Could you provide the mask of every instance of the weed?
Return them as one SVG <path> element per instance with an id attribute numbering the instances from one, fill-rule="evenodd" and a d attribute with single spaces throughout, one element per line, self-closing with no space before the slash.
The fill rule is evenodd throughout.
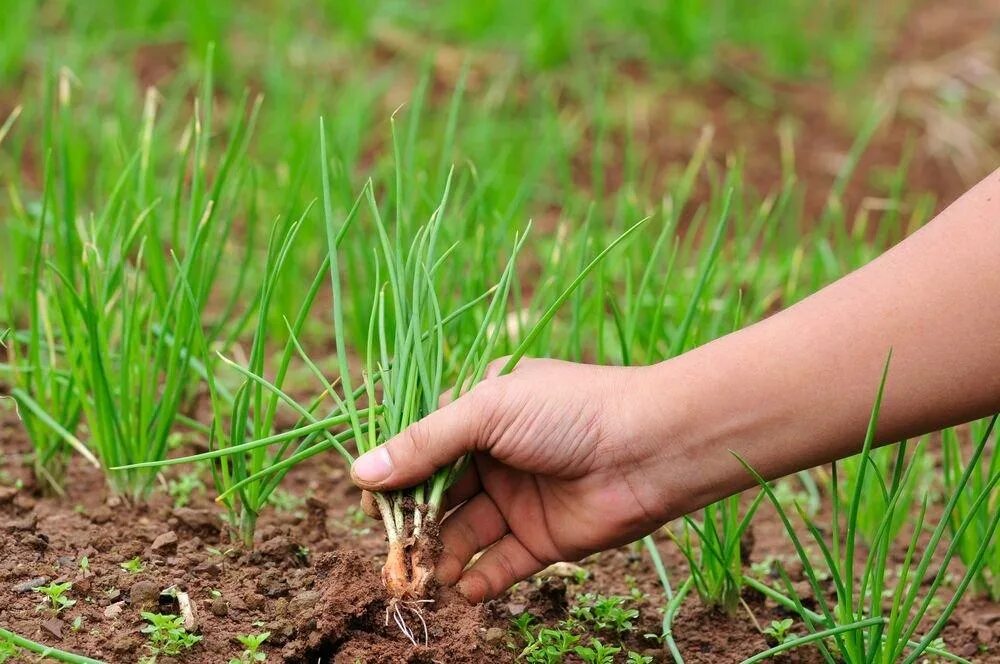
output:
<path id="1" fill-rule="evenodd" d="M 76 604 L 76 600 L 71 599 L 65 595 L 73 586 L 72 582 L 66 582 L 62 583 L 51 583 L 45 586 L 39 586 L 32 589 L 33 591 L 45 596 L 48 602 L 43 602 L 38 608 L 38 610 L 43 610 L 47 608 L 54 614 L 58 614 L 64 610 Z"/>
<path id="2" fill-rule="evenodd" d="M 781 620 L 771 621 L 770 625 L 763 630 L 763 634 L 778 644 L 783 644 L 793 635 L 790 631 L 793 624 L 794 620 L 790 618 L 786 618 Z"/>
<path id="3" fill-rule="evenodd" d="M 136 574 L 144 570 L 145 565 L 140 556 L 138 556 L 118 564 L 121 568 L 130 574 Z"/>
<path id="4" fill-rule="evenodd" d="M 633 621 L 639 617 L 639 613 L 637 609 L 627 607 L 628 598 L 617 596 L 605 596 L 589 593 L 577 597 L 575 604 L 570 610 L 570 616 L 599 632 L 612 632 L 616 634 L 623 634 L 631 631 L 634 627 Z"/>
<path id="5" fill-rule="evenodd" d="M 141 617 L 149 623 L 140 630 L 147 635 L 150 642 L 148 646 L 152 654 L 154 663 L 159 655 L 176 656 L 189 649 L 202 640 L 201 636 L 188 633 L 184 626 L 183 618 L 172 614 L 162 614 L 147 612 L 142 612 Z"/>
<path id="6" fill-rule="evenodd" d="M 204 492 L 205 486 L 197 472 L 188 472 L 180 475 L 175 479 L 171 479 L 168 483 L 167 489 L 168 493 L 173 499 L 174 508 L 182 508 L 190 504 L 191 499 L 194 494 Z"/>
<path id="7" fill-rule="evenodd" d="M 229 664 L 253 664 L 266 661 L 267 657 L 266 653 L 260 652 L 260 648 L 270 635 L 270 632 L 264 632 L 254 635 L 241 635 L 236 637 L 244 649 L 238 658 L 234 658 L 229 661 Z"/>
<path id="8" fill-rule="evenodd" d="M 581 645 L 574 648 L 574 652 L 582 659 L 585 664 L 613 664 L 614 660 L 614 655 L 621 652 L 622 648 L 615 646 L 606 646 L 594 637 L 586 646 Z"/>

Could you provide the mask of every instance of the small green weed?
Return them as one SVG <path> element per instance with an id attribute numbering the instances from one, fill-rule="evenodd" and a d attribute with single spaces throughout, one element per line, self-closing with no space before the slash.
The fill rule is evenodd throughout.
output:
<path id="1" fill-rule="evenodd" d="M 139 556 L 133 558 L 118 564 L 122 569 L 131 574 L 136 574 L 142 571 L 145 567 L 144 563 Z"/>
<path id="2" fill-rule="evenodd" d="M 0 664 L 4 664 L 9 661 L 16 661 L 14 658 L 18 656 L 19 650 L 15 644 L 4 638 L 0 637 Z"/>
<path id="3" fill-rule="evenodd" d="M 33 588 L 34 592 L 40 593 L 46 597 L 48 601 L 44 601 L 39 605 L 38 610 L 51 609 L 54 614 L 58 614 L 64 610 L 74 605 L 77 601 L 67 598 L 66 593 L 73 587 L 71 582 L 63 583 L 52 583 L 46 586 L 41 586 Z"/>
<path id="4" fill-rule="evenodd" d="M 237 636 L 237 640 L 243 645 L 244 649 L 239 658 L 232 658 L 228 664 L 253 664 L 266 661 L 267 655 L 260 651 L 260 647 L 266 640 L 270 636 L 270 632 L 264 632 L 254 635 L 243 635 Z"/>
<path id="5" fill-rule="evenodd" d="M 613 664 L 614 660 L 614 655 L 622 651 L 620 647 L 603 645 L 597 638 L 592 638 L 589 646 L 578 646 L 573 650 L 583 661 L 586 664 Z"/>
<path id="6" fill-rule="evenodd" d="M 570 615 L 575 619 L 590 626 L 596 631 L 610 631 L 620 635 L 633 630 L 633 622 L 639 615 L 638 610 L 625 606 L 629 598 L 618 596 L 604 596 L 590 593 L 578 596 L 576 605 L 570 609 Z"/>
<path id="7" fill-rule="evenodd" d="M 152 653 L 151 663 L 160 655 L 176 656 L 189 649 L 202 640 L 201 636 L 188 633 L 183 624 L 183 618 L 170 614 L 159 614 L 148 612 L 142 612 L 140 616 L 150 624 L 143 627 L 141 631 L 149 636 L 150 642 L 148 646 Z"/>
<path id="8" fill-rule="evenodd" d="M 204 492 L 205 488 L 204 484 L 196 472 L 189 472 L 182 475 L 175 479 L 169 481 L 167 489 L 169 494 L 173 499 L 174 507 L 179 508 L 185 507 L 189 504 L 194 494 Z"/>
<path id="9" fill-rule="evenodd" d="M 769 626 L 763 630 L 763 634 L 778 644 L 783 644 L 791 635 L 790 630 L 795 621 L 791 618 L 787 618 L 779 621 L 772 621 Z"/>

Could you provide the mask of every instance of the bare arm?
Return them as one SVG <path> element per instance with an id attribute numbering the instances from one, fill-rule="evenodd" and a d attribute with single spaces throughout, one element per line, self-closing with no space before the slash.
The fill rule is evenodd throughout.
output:
<path id="1" fill-rule="evenodd" d="M 991 174 L 922 229 L 873 262 L 775 316 L 650 369 L 649 379 L 657 403 L 675 404 L 651 426 L 666 433 L 671 443 L 659 449 L 666 458 L 664 496 L 675 514 L 699 507 L 750 485 L 746 472 L 727 452 L 737 450 L 767 477 L 777 477 L 857 452 L 861 444 L 882 368 L 890 347 L 894 350 L 877 434 L 881 442 L 892 442 L 1000 411 L 1000 169 Z M 711 470 L 692 473 L 691 467 Z M 649 412 L 663 413 L 662 406 Z"/>
<path id="2" fill-rule="evenodd" d="M 873 262 L 778 315 L 658 365 L 641 368 L 600 367 L 545 360 L 523 361 L 512 374 L 490 379 L 354 463 L 354 480 L 365 489 L 381 490 L 413 485 L 463 454 L 472 453 L 470 473 L 450 492 L 451 505 L 462 505 L 442 525 L 443 554 L 436 574 L 443 583 L 455 583 L 473 600 L 493 596 L 554 561 L 572 559 L 639 538 L 665 522 L 750 486 L 753 481 L 729 451 L 737 451 L 765 476 L 773 478 L 851 454 L 860 448 L 888 349 L 894 350 L 877 436 L 886 443 L 1000 411 L 1000 188 L 998 169 L 918 232 Z M 466 563 L 483 548 L 487 552 L 466 570 Z"/>

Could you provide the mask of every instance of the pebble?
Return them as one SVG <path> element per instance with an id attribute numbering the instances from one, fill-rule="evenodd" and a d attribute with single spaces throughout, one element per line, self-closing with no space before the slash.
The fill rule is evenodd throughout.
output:
<path id="1" fill-rule="evenodd" d="M 34 588 L 46 585 L 49 580 L 47 577 L 36 577 L 16 585 L 13 588 L 14 592 L 21 593 L 29 592 Z"/>
<path id="2" fill-rule="evenodd" d="M 320 599 L 320 593 L 313 590 L 308 590 L 300 593 L 290 600 L 288 610 L 293 616 L 304 612 L 316 606 Z"/>
<path id="3" fill-rule="evenodd" d="M 120 601 L 106 607 L 103 614 L 106 619 L 112 620 L 118 617 L 123 611 L 125 603 L 124 601 Z"/>
<path id="4" fill-rule="evenodd" d="M 209 611 L 214 615 L 218 617 L 225 617 L 229 611 L 229 606 L 225 599 L 220 597 L 212 599 L 209 604 Z"/>
<path id="5" fill-rule="evenodd" d="M 526 604 L 522 603 L 512 602 L 507 603 L 507 609 L 512 616 L 517 616 L 523 613 L 527 609 Z"/>
<path id="6" fill-rule="evenodd" d="M 141 580 L 136 582 L 130 589 L 130 601 L 133 606 L 140 607 L 158 604 L 160 593 L 160 589 L 157 584 L 150 581 Z"/>
<path id="7" fill-rule="evenodd" d="M 41 627 L 50 633 L 58 639 L 62 640 L 62 631 L 65 624 L 63 621 L 57 618 L 52 618 L 41 623 Z"/>
<path id="8" fill-rule="evenodd" d="M 34 514 L 29 514 L 28 516 L 21 519 L 17 519 L 6 522 L 3 526 L 3 528 L 9 531 L 33 531 L 37 524 L 37 516 Z"/>
<path id="9" fill-rule="evenodd" d="M 155 538 L 151 546 L 151 551 L 155 553 L 164 554 L 171 553 L 177 550 L 178 537 L 174 531 L 168 531 Z"/>
<path id="10" fill-rule="evenodd" d="M 173 515 L 177 518 L 179 523 L 193 530 L 202 530 L 216 532 L 220 530 L 219 522 L 215 513 L 208 510 L 188 508 L 178 508 L 173 511 Z"/>
<path id="11" fill-rule="evenodd" d="M 502 640 L 505 636 L 505 632 L 502 628 L 496 627 L 492 627 L 487 629 L 483 640 L 488 644 L 493 644 Z"/>
<path id="12" fill-rule="evenodd" d="M 100 525 L 104 524 L 110 521 L 113 515 L 110 508 L 102 505 L 91 511 L 89 515 L 92 523 Z"/>
<path id="13" fill-rule="evenodd" d="M 0 487 L 0 504 L 5 504 L 11 502 L 18 493 L 18 489 L 11 487 Z"/>

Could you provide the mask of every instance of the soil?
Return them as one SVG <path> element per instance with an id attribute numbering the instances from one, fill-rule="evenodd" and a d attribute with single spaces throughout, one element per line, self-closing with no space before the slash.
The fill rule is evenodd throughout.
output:
<path id="1" fill-rule="evenodd" d="M 184 508 L 176 508 L 162 491 L 146 505 L 132 506 L 110 502 L 101 473 L 77 461 L 71 465 L 66 498 L 43 497 L 35 492 L 24 460 L 30 449 L 12 412 L 0 419 L 0 450 L 5 460 L 0 500 L 0 624 L 32 639 L 115 664 L 131 664 L 147 651 L 140 610 L 178 614 L 178 607 L 168 588 L 187 593 L 194 605 L 201 642 L 176 661 L 188 664 L 218 664 L 240 654 L 236 636 L 271 631 L 264 648 L 272 662 L 307 663 L 468 663 L 513 661 L 521 647 L 510 628 L 512 619 L 527 611 L 551 627 L 568 617 L 567 605 L 580 593 L 627 596 L 637 592 L 640 617 L 621 645 L 661 662 L 669 660 L 663 646 L 642 637 L 660 631 L 662 589 L 646 555 L 636 545 L 613 550 L 582 561 L 588 577 L 582 582 L 564 573 L 543 575 L 519 584 L 500 599 L 473 607 L 449 589 L 443 589 L 424 609 L 429 645 L 414 647 L 391 621 L 386 625 L 387 597 L 379 577 L 386 546 L 378 523 L 357 517 L 359 494 L 334 457 L 295 469 L 285 486 L 296 499 L 289 510 L 268 509 L 261 517 L 255 551 L 249 553 L 232 544 L 215 505 L 201 492 Z M 703 607 L 692 593 L 675 620 L 674 633 L 686 662 L 735 662 L 769 647 L 746 611 L 762 626 L 787 615 L 755 592 L 746 592 L 746 607 L 731 615 Z M 962 604 L 943 635 L 951 650 L 980 662 L 1000 662 L 1000 653 L 978 654 L 979 645 L 1000 643 L 1000 607 L 974 598 Z M 754 540 L 747 552 L 751 563 L 792 553 L 775 516 L 763 509 L 754 523 Z M 77 601 L 54 621 L 51 612 L 38 610 L 41 598 L 30 586 L 54 581 L 74 583 L 68 597 Z M 675 582 L 684 577 L 684 565 L 675 547 L 664 540 L 658 546 Z M 803 649 L 785 656 L 784 662 L 821 662 L 815 650 Z M 145 564 L 141 572 L 129 574 L 119 564 L 138 555 Z M 80 561 L 86 555 L 90 570 L 81 570 Z M 78 632 L 71 627 L 77 617 L 83 618 Z M 418 619 L 409 626 L 422 634 Z"/>

